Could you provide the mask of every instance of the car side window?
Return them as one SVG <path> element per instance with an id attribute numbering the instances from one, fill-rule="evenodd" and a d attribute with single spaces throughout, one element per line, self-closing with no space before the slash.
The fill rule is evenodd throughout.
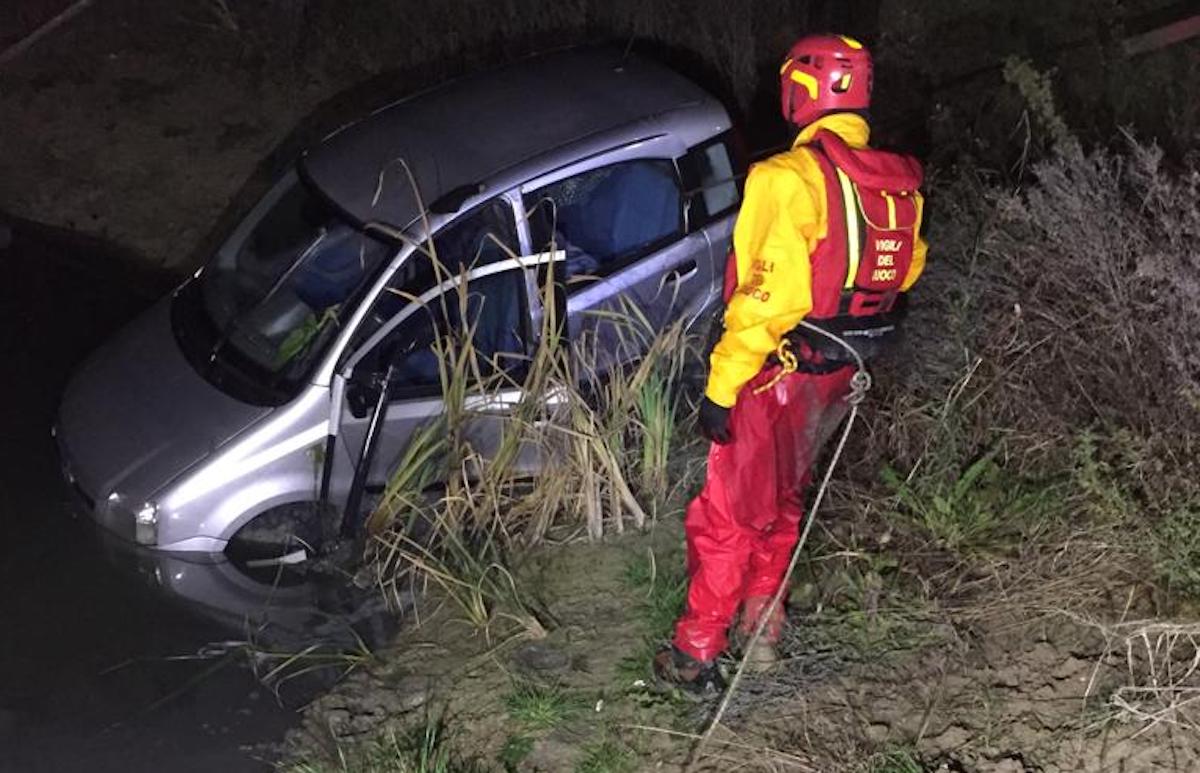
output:
<path id="1" fill-rule="evenodd" d="M 518 242 L 512 207 L 506 199 L 493 199 L 465 216 L 459 218 L 435 234 L 433 241 L 434 252 L 445 269 L 452 274 L 462 270 L 488 264 L 519 255 Z"/>
<path id="2" fill-rule="evenodd" d="M 566 251 L 565 273 L 567 281 L 606 276 L 663 245 L 683 236 L 683 196 L 674 162 L 663 159 L 639 159 L 599 168 L 559 181 L 526 195 L 525 202 L 534 249 L 540 251 L 553 247 Z"/>
<path id="3" fill-rule="evenodd" d="M 680 170 L 688 197 L 689 228 L 694 229 L 699 228 L 736 210 L 741 201 L 742 174 L 731 150 L 729 137 L 724 135 L 712 141 L 693 147 L 680 161 Z"/>
<path id="4" fill-rule="evenodd" d="M 438 340 L 448 335 L 460 346 L 469 346 L 480 375 L 485 381 L 501 375 L 517 382 L 524 376 L 527 359 L 527 311 L 525 305 L 525 281 L 521 270 L 511 270 L 469 280 L 464 291 L 457 287 L 449 289 L 416 310 L 381 341 L 355 366 L 355 375 L 385 371 L 389 360 L 397 365 L 395 398 L 439 393 L 441 383 L 441 371 Z"/>
<path id="5" fill-rule="evenodd" d="M 493 199 L 438 231 L 433 238 L 432 252 L 440 266 L 436 266 L 428 244 L 410 254 L 390 280 L 385 290 L 376 300 L 354 336 L 351 348 L 356 348 L 417 296 L 444 280 L 475 267 L 496 262 L 519 254 L 518 243 L 512 207 L 506 199 Z"/>

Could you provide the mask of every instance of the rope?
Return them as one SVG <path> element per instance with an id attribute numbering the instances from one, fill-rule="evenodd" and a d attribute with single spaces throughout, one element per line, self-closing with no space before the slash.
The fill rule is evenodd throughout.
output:
<path id="1" fill-rule="evenodd" d="M 791 343 L 789 339 L 783 337 L 778 345 L 776 351 L 776 356 L 780 363 L 781 367 L 771 379 L 753 390 L 753 395 L 758 395 L 773 388 L 788 375 L 797 371 L 799 364 L 798 358 L 791 350 Z"/>
<path id="2" fill-rule="evenodd" d="M 834 471 L 842 454 L 858 414 L 859 407 L 872 385 L 871 378 L 859 353 L 848 343 L 837 335 L 805 321 L 800 321 L 802 326 L 829 338 L 847 350 L 855 359 L 856 371 L 850 382 L 850 393 L 846 398 L 850 411 L 845 425 L 825 473 L 811 509 L 792 553 L 788 566 L 777 590 L 768 605 L 761 614 L 756 628 L 744 647 L 743 655 L 717 710 L 705 731 L 696 742 L 685 768 L 686 773 L 700 760 L 712 736 L 719 725 L 741 681 L 749 655 L 753 650 L 786 590 L 824 498 Z"/>

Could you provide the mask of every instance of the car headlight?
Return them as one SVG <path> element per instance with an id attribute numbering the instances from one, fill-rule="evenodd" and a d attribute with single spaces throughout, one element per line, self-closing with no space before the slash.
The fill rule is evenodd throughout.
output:
<path id="1" fill-rule="evenodd" d="M 158 505 L 151 502 L 142 505 L 134 514 L 134 538 L 137 543 L 143 545 L 156 545 L 158 540 L 157 530 L 158 516 Z"/>
<path id="2" fill-rule="evenodd" d="M 152 502 L 146 502 L 139 505 L 127 500 L 117 492 L 112 492 L 106 499 L 102 508 L 102 519 L 108 526 L 126 539 L 132 538 L 139 545 L 157 545 L 158 504 Z"/>

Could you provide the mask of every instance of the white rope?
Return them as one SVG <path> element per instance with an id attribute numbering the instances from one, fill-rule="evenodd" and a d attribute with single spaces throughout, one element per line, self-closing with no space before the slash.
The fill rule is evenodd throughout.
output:
<path id="1" fill-rule="evenodd" d="M 801 325 L 810 330 L 830 338 L 848 351 L 855 359 L 856 371 L 850 382 L 851 391 L 846 400 L 850 406 L 850 411 L 844 428 L 826 470 L 811 509 L 792 553 L 787 569 L 770 603 L 763 611 L 752 635 L 746 643 L 739 664 L 720 704 L 704 733 L 699 737 L 684 772 L 691 770 L 693 765 L 701 759 L 708 743 L 723 717 L 742 678 L 748 658 L 761 636 L 786 590 L 824 498 L 834 471 L 841 456 L 858 414 L 859 407 L 871 385 L 871 378 L 859 353 L 848 343 L 837 335 L 805 321 L 800 321 Z"/>

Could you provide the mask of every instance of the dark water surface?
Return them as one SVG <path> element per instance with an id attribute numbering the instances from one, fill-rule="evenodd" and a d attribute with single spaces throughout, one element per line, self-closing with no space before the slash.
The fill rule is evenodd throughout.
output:
<path id="1" fill-rule="evenodd" d="M 83 240 L 37 227 L 16 225 L 10 241 L 0 234 L 0 545 L 0 771 L 242 772 L 271 769 L 246 747 L 276 741 L 299 719 L 295 709 L 312 694 L 312 687 L 288 686 L 281 703 L 257 682 L 242 655 L 202 659 L 174 659 L 198 653 L 211 643 L 238 638 L 237 622 L 245 639 L 245 614 L 236 602 L 256 587 L 217 573 L 209 586 L 193 582 L 192 588 L 215 588 L 213 605 L 188 605 L 158 589 L 144 561 L 113 562 L 90 525 L 73 516 L 73 493 L 61 479 L 51 430 L 60 393 L 73 367 L 93 348 L 167 289 L 161 278 L 135 276 Z M 293 588 L 277 598 L 297 597 Z"/>

